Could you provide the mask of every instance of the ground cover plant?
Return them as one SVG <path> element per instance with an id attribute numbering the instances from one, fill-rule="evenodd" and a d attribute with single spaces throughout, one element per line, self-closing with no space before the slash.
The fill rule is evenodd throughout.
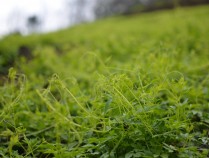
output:
<path id="1" fill-rule="evenodd" d="M 188 8 L 142 14 L 125 17 L 117 17 L 78 26 L 57 32 L 43 35 L 33 35 L 22 37 L 17 35 L 9 36 L 0 41 L 0 127 L 0 153 L 1 157 L 87 157 L 117 158 L 152 157 L 164 158 L 169 157 L 208 157 L 209 139 L 209 38 L 209 23 L 208 19 L 209 11 L 209 6 L 199 6 L 201 7 Z"/>

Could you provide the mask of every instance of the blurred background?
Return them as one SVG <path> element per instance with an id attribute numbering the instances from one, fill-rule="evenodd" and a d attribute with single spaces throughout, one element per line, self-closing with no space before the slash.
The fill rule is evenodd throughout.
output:
<path id="1" fill-rule="evenodd" d="M 89 22 L 93 21 L 97 19 L 115 15 L 129 15 L 138 13 L 143 12 L 153 11 L 163 9 L 170 9 L 181 6 L 187 6 L 204 4 L 209 3 L 209 0 L 52 0 L 54 1 L 46 0 L 8 0 L 6 1 L 0 0 L 0 38 L 4 35 L 11 34 L 17 34 L 26 35 L 32 33 L 39 33 L 52 31 L 64 28 L 85 22 Z"/>

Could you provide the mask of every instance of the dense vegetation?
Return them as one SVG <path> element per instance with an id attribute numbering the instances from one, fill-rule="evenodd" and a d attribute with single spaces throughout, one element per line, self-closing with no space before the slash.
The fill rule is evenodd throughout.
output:
<path id="1" fill-rule="evenodd" d="M 208 5 L 194 8 L 181 9 L 124 17 L 116 17 L 89 24 L 80 25 L 70 29 L 43 35 L 32 35 L 25 37 L 17 35 L 9 36 L 0 42 L 0 112 L 0 157 L 100 157 L 104 158 L 113 157 L 129 158 L 138 157 L 159 157 L 163 158 L 170 157 L 200 157 L 204 158 L 209 156 L 209 56 L 209 23 L 208 19 L 209 11 Z"/>

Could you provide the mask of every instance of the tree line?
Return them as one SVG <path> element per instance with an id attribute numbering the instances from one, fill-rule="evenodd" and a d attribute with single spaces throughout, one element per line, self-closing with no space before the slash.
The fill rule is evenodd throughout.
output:
<path id="1" fill-rule="evenodd" d="M 135 14 L 136 13 L 152 11 L 162 9 L 169 9 L 181 6 L 189 6 L 194 5 L 205 4 L 209 3 L 209 0 L 65 0 L 64 3 L 64 8 L 63 8 L 66 20 L 65 18 L 64 20 L 70 25 L 68 26 L 84 22 L 89 21 L 108 16 L 124 14 L 123 15 Z M 44 23 L 44 15 L 36 14 L 32 15 L 28 15 L 26 19 L 24 16 L 25 21 L 25 25 L 24 27 L 28 31 L 25 31 L 29 33 L 36 32 L 40 32 Z M 20 32 L 21 28 L 19 20 L 21 15 L 18 11 L 18 15 L 17 13 L 13 14 L 13 17 L 10 18 L 9 21 L 13 21 L 12 25 L 9 25 L 13 28 L 11 28 L 11 32 L 15 33 Z"/>

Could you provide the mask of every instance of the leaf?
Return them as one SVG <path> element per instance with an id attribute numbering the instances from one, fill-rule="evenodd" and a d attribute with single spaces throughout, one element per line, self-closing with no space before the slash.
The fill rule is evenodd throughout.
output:
<path id="1" fill-rule="evenodd" d="M 125 158 L 130 158 L 134 155 L 133 150 L 132 152 L 128 152 L 130 153 L 125 154 Z"/>
<path id="2" fill-rule="evenodd" d="M 10 155 L 12 153 L 12 149 L 14 145 L 16 145 L 19 141 L 18 135 L 14 135 L 10 137 L 9 148 Z"/>

